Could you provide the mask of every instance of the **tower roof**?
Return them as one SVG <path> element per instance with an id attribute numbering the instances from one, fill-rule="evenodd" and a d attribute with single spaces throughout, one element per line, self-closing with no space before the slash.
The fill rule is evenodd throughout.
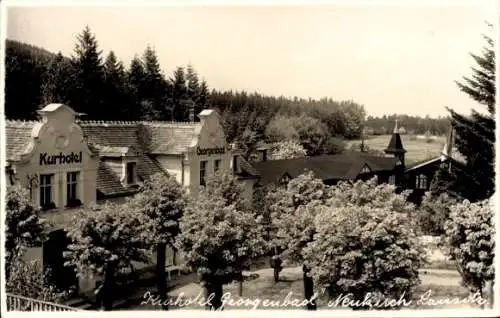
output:
<path id="1" fill-rule="evenodd" d="M 400 134 L 399 135 L 398 125 L 398 121 L 396 120 L 394 129 L 391 138 L 387 147 L 384 151 L 388 154 L 405 153 L 406 151 L 403 146 Z"/>

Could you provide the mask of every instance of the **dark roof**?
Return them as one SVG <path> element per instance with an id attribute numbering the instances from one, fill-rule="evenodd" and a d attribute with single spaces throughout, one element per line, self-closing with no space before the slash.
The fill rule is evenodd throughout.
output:
<path id="1" fill-rule="evenodd" d="M 399 160 L 391 157 L 379 157 L 365 154 L 358 152 L 347 152 L 347 153 L 335 155 L 325 155 L 319 156 L 298 158 L 294 159 L 274 160 L 252 163 L 253 168 L 259 173 L 259 182 L 264 185 L 271 183 L 277 183 L 285 173 L 289 174 L 293 179 L 306 171 L 311 171 L 319 178 L 323 180 L 353 180 L 358 176 L 365 164 L 374 172 L 393 170 Z"/>
<path id="2" fill-rule="evenodd" d="M 405 153 L 406 151 L 403 146 L 401 138 L 399 133 L 393 133 L 391 137 L 390 141 L 387 148 L 384 151 L 387 153 Z"/>

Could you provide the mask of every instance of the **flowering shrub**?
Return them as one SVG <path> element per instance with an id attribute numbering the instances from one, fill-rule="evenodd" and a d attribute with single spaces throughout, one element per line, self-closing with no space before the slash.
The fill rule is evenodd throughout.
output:
<path id="1" fill-rule="evenodd" d="M 100 205 L 94 205 L 75 213 L 71 227 L 67 229 L 68 235 L 72 242 L 63 254 L 66 259 L 65 266 L 75 266 L 78 277 L 93 276 L 103 277 L 103 283 L 98 291 L 105 310 L 111 309 L 113 297 L 116 293 L 116 275 L 120 272 L 131 267 L 132 261 L 145 262 L 150 262 L 150 255 L 147 244 L 144 244 L 143 231 L 144 225 L 139 213 L 135 213 L 125 205 L 119 205 L 112 203 L 108 203 Z"/>
<path id="2" fill-rule="evenodd" d="M 387 184 L 377 185 L 376 178 L 365 182 L 361 181 L 341 183 L 332 188 L 331 194 L 325 205 L 318 205 L 313 208 L 315 235 L 302 252 L 305 262 L 311 269 L 311 274 L 318 285 L 328 289 L 332 296 L 337 293 L 352 294 L 354 299 L 362 301 L 368 293 L 386 297 L 409 299 L 414 288 L 419 283 L 418 272 L 424 261 L 424 252 L 417 235 L 412 217 L 414 206 L 406 201 L 406 194 L 395 194 L 395 187 Z"/>
<path id="3" fill-rule="evenodd" d="M 475 203 L 471 203 L 466 200 L 453 206 L 451 210 L 449 219 L 445 223 L 445 233 L 444 238 L 449 247 L 449 255 L 456 261 L 457 267 L 463 279 L 463 284 L 469 288 L 472 293 L 478 291 L 482 293 L 487 281 L 494 281 L 494 267 L 493 263 L 495 246 L 494 237 L 495 233 L 493 219 L 494 215 L 494 211 L 491 199 Z"/>
<path id="4" fill-rule="evenodd" d="M 180 231 L 176 245 L 183 250 L 186 264 L 190 269 L 196 270 L 207 293 L 214 295 L 210 305 L 211 309 L 219 309 L 222 304 L 222 286 L 234 280 L 243 281 L 242 271 L 254 257 L 262 255 L 265 249 L 265 243 L 263 239 L 264 230 L 262 216 L 258 216 L 249 209 L 243 195 L 243 189 L 232 177 L 225 175 L 217 175 L 208 179 L 206 187 L 201 190 L 197 197 L 190 201 L 180 221 Z"/>
<path id="5" fill-rule="evenodd" d="M 306 152 L 300 143 L 292 140 L 291 141 L 283 141 L 276 144 L 271 151 L 269 159 L 274 160 L 287 159 L 291 159 L 298 158 L 306 156 Z"/>
<path id="6" fill-rule="evenodd" d="M 372 208 L 366 205 L 362 206 L 347 205 L 346 207 L 319 207 L 314 221 L 316 229 L 314 240 L 310 242 L 304 250 L 304 258 L 311 269 L 311 274 L 318 285 L 327 288 L 332 296 L 336 294 L 352 294 L 352 299 L 362 301 L 368 293 L 394 299 L 410 299 L 413 290 L 419 283 L 418 270 L 421 266 L 423 261 L 423 252 L 419 244 L 418 238 L 409 220 L 409 215 L 397 212 L 387 207 L 383 208 Z"/>
<path id="7" fill-rule="evenodd" d="M 312 241 L 315 233 L 314 213 L 317 207 L 325 204 L 331 194 L 331 188 L 323 183 L 321 179 L 317 179 L 312 172 L 307 172 L 293 179 L 287 184 L 286 189 L 280 187 L 273 192 L 269 193 L 267 201 L 272 203 L 269 208 L 271 213 L 272 235 L 272 242 L 278 249 L 280 262 L 276 256 L 274 261 L 280 264 L 273 264 L 279 269 L 281 266 L 281 258 L 291 262 L 304 263 L 303 250 L 307 244 Z M 313 294 L 313 282 L 310 276 L 310 268 L 303 266 L 304 278 L 304 296 L 306 300 L 311 300 L 308 305 L 308 309 L 315 309 L 316 306 L 312 298 Z"/>

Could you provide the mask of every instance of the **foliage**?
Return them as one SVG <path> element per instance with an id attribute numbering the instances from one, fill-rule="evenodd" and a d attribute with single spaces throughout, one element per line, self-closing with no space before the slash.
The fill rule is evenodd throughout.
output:
<path id="1" fill-rule="evenodd" d="M 293 262 L 302 262 L 302 250 L 313 238 L 315 231 L 313 220 L 315 211 L 314 207 L 325 203 L 329 197 L 331 192 L 330 188 L 323 183 L 322 180 L 316 178 L 312 172 L 307 172 L 291 180 L 285 188 L 277 188 L 276 191 L 269 192 L 266 200 L 271 203 L 269 207 L 272 228 L 271 238 L 272 244 L 280 247 L 282 251 L 281 257 Z"/>
<path id="2" fill-rule="evenodd" d="M 456 261 L 457 267 L 462 277 L 464 285 L 468 287 L 472 293 L 478 291 L 482 293 L 487 281 L 494 281 L 494 266 L 493 262 L 495 255 L 495 245 L 494 238 L 495 234 L 494 223 L 494 216 L 493 201 L 491 199 L 473 203 L 466 200 L 453 206 L 448 219 L 445 223 L 445 233 L 444 238 L 449 248 L 449 255 Z"/>
<path id="3" fill-rule="evenodd" d="M 24 261 L 21 257 L 15 261 L 16 266 L 13 267 L 9 276 L 7 279 L 5 288 L 7 293 L 9 293 L 34 299 L 57 303 L 61 303 L 67 296 L 67 292 L 59 292 L 49 281 L 49 272 L 43 272 L 43 270 L 39 260 L 35 260 L 28 262 Z"/>
<path id="4" fill-rule="evenodd" d="M 418 222 L 423 233 L 427 235 L 441 235 L 444 231 L 444 224 L 447 218 L 449 217 L 450 209 L 457 201 L 447 193 L 442 193 L 438 195 L 434 195 L 430 192 L 426 192 L 419 207 L 417 215 Z"/>
<path id="5" fill-rule="evenodd" d="M 382 135 L 392 133 L 397 118 L 399 123 L 404 124 L 404 127 L 400 127 L 399 132 L 401 135 L 406 133 L 410 134 L 423 135 L 428 131 L 433 135 L 439 135 L 437 136 L 445 135 L 449 129 L 449 118 L 446 116 L 441 116 L 436 118 L 432 118 L 428 116 L 424 117 L 402 114 L 394 114 L 390 115 L 384 115 L 379 117 L 373 116 L 368 116 L 364 124 L 367 129 L 377 135 Z"/>
<path id="6" fill-rule="evenodd" d="M 412 291 L 419 284 L 418 271 L 422 264 L 422 253 L 416 233 L 412 229 L 412 224 L 409 220 L 409 215 L 392 210 L 389 206 L 373 208 L 367 205 L 353 205 L 347 204 L 343 206 L 333 207 L 317 206 L 318 211 L 314 220 L 316 231 L 314 238 L 303 251 L 306 262 L 311 269 L 311 274 L 317 284 L 329 289 L 330 295 L 351 294 L 354 300 L 362 301 L 368 292 L 383 298 L 398 299 L 402 297 L 408 301 L 411 297 Z"/>
<path id="7" fill-rule="evenodd" d="M 291 159 L 298 158 L 306 156 L 306 152 L 302 146 L 298 143 L 294 141 L 282 141 L 284 142 L 279 142 L 273 145 L 269 157 L 270 160 Z"/>
<path id="8" fill-rule="evenodd" d="M 175 242 L 175 238 L 179 232 L 179 221 L 185 209 L 187 196 L 184 190 L 174 177 L 161 174 L 156 174 L 144 181 L 139 193 L 134 196 L 129 202 L 130 208 L 140 213 L 143 226 L 142 236 L 146 244 L 154 247 L 156 251 L 156 281 L 161 300 L 166 299 L 167 288 L 166 283 L 165 263 L 167 246 L 173 246 Z"/>
<path id="9" fill-rule="evenodd" d="M 88 119 L 98 119 L 102 117 L 102 107 L 105 101 L 104 67 L 101 55 L 95 35 L 91 31 L 88 25 L 77 37 L 77 42 L 75 48 L 76 55 L 72 58 L 72 69 L 74 73 L 74 80 L 70 92 L 71 107 L 77 112 L 81 112 L 86 113 Z"/>
<path id="10" fill-rule="evenodd" d="M 181 185 L 176 181 L 174 177 L 161 174 L 155 174 L 145 181 L 141 187 L 140 192 L 131 199 L 129 203 L 131 208 L 139 212 L 144 216 L 142 222 L 146 229 L 146 233 L 150 237 L 146 240 L 154 244 L 162 243 L 165 244 L 173 244 L 175 236 L 179 233 L 179 222 L 187 203 L 187 195 Z"/>
<path id="11" fill-rule="evenodd" d="M 30 201 L 30 196 L 28 190 L 18 185 L 8 186 L 6 197 L 5 214 L 6 212 L 5 225 L 5 241 L 6 263 L 6 276 L 8 277 L 12 268 L 14 268 L 14 260 L 20 257 L 23 253 L 26 247 L 31 247 L 40 246 L 46 237 L 47 227 L 44 219 L 40 217 L 40 210 L 32 205 Z"/>
<path id="12" fill-rule="evenodd" d="M 288 117 L 282 116 L 278 116 L 272 119 L 266 129 L 266 134 L 271 141 L 288 141 L 290 140 L 299 142 L 307 151 L 309 155 L 315 155 L 322 152 L 322 146 L 329 137 L 328 130 L 326 126 L 317 119 L 307 115 L 303 114 L 298 116 L 292 116 Z"/>
<path id="13" fill-rule="evenodd" d="M 129 268 L 132 261 L 146 262 L 150 260 L 148 251 L 142 236 L 144 225 L 139 215 L 125 206 L 109 202 L 101 205 L 92 205 L 75 213 L 71 227 L 67 229 L 68 235 L 72 241 L 63 256 L 67 259 L 66 266 L 75 266 L 77 270 L 77 276 L 81 277 L 86 275 L 93 276 L 103 276 L 106 265 L 111 264 L 119 270 Z"/>
<path id="14" fill-rule="evenodd" d="M 265 243 L 262 238 L 263 232 L 262 217 L 256 215 L 249 209 L 245 209 L 243 204 L 242 193 L 238 187 L 232 187 L 235 183 L 230 176 L 216 175 L 207 179 L 206 185 L 190 203 L 181 219 L 180 226 L 181 230 L 177 244 L 184 252 L 184 258 L 188 267 L 197 271 L 201 281 L 210 286 L 219 286 L 214 307 L 218 308 L 221 295 L 221 286 L 239 278 L 243 269 L 248 266 L 252 258 L 262 255 L 265 249 Z"/>
<path id="15" fill-rule="evenodd" d="M 46 70 L 42 77 L 43 83 L 41 88 L 42 92 L 42 104 L 41 106 L 52 103 L 70 103 L 70 95 L 71 93 L 70 88 L 72 84 L 73 78 L 72 66 L 70 60 L 65 57 L 60 52 L 53 57 L 48 65 Z"/>
<path id="16" fill-rule="evenodd" d="M 359 180 L 355 182 L 341 182 L 332 188 L 331 198 L 327 201 L 327 205 L 334 208 L 339 208 L 347 205 L 362 206 L 367 206 L 373 208 L 386 208 L 401 213 L 410 215 L 415 212 L 415 206 L 407 201 L 409 190 L 398 194 L 395 193 L 396 188 L 394 185 L 386 184 L 378 184 L 376 176 L 368 181 L 363 181 Z"/>
<path id="17" fill-rule="evenodd" d="M 457 82 L 459 89 L 480 104 L 487 108 L 488 114 L 482 114 L 473 110 L 469 116 L 459 114 L 448 108 L 452 119 L 452 124 L 455 131 L 455 144 L 459 153 L 466 158 L 466 166 L 454 176 L 454 183 L 460 184 L 454 188 L 462 189 L 460 196 L 473 202 L 487 199 L 494 193 L 495 185 L 494 155 L 495 135 L 495 58 L 493 41 L 485 36 L 486 44 L 481 55 L 470 54 L 478 66 L 472 68 L 473 73 L 472 77 L 464 77 L 462 83 Z"/>
<path id="18" fill-rule="evenodd" d="M 423 262 L 423 249 L 419 242 L 412 218 L 415 209 L 413 205 L 406 202 L 406 194 L 395 194 L 395 186 L 384 184 L 378 186 L 375 178 L 366 182 L 342 183 L 332 188 L 331 194 L 325 205 L 317 205 L 312 213 L 314 217 L 313 221 L 316 232 L 313 239 L 306 246 L 303 251 L 303 257 L 307 265 L 312 269 L 311 274 L 317 283 L 328 288 L 332 295 L 339 293 L 347 294 L 352 293 L 355 300 L 363 300 L 368 291 L 384 296 L 398 299 L 404 292 L 405 300 L 409 298 L 414 287 L 419 283 L 418 270 Z"/>

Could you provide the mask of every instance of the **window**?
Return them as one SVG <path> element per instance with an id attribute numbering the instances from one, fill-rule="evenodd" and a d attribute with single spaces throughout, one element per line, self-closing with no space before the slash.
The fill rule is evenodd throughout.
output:
<path id="1" fill-rule="evenodd" d="M 52 208 L 53 203 L 52 200 L 52 188 L 53 174 L 41 174 L 40 177 L 40 205 L 44 210 Z"/>
<path id="2" fill-rule="evenodd" d="M 201 161 L 200 164 L 200 185 L 205 186 L 206 173 L 207 161 Z"/>
<path id="3" fill-rule="evenodd" d="M 75 203 L 78 199 L 78 180 L 79 172 L 70 172 L 68 173 L 67 174 L 67 193 L 66 191 L 67 199 L 66 197 L 67 206 L 71 206 L 80 205 Z"/>
<path id="4" fill-rule="evenodd" d="M 215 173 L 219 171 L 220 170 L 220 166 L 221 160 L 218 159 L 214 161 L 214 171 Z"/>
<path id="5" fill-rule="evenodd" d="M 416 177 L 416 188 L 419 189 L 427 190 L 427 176 L 426 176 L 422 174 Z"/>
<path id="6" fill-rule="evenodd" d="M 395 177 L 395 175 L 390 175 L 388 181 L 389 184 L 394 185 L 395 185 L 395 180 L 396 182 Z"/>
<path id="7" fill-rule="evenodd" d="M 130 184 L 136 183 L 135 182 L 135 177 L 136 163 L 134 162 L 128 162 L 126 166 L 127 183 Z"/>

